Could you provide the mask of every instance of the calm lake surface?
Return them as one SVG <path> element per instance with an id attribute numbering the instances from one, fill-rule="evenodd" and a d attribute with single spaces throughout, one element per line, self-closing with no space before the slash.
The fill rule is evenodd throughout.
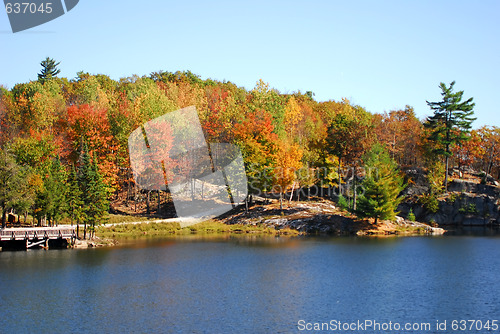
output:
<path id="1" fill-rule="evenodd" d="M 435 322 L 448 320 L 446 333 L 452 333 L 451 320 L 500 320 L 500 238 L 496 236 L 447 236 L 439 237 L 361 238 L 267 238 L 213 240 L 185 239 L 144 242 L 116 248 L 101 249 L 0 252 L 0 333 L 40 333 L 178 333 L 280 333 L 299 332 L 298 321 L 313 322 L 372 320 L 383 322 L 429 322 L 434 327 L 429 331 L 398 331 L 398 333 L 436 333 Z M 485 333 L 489 331 L 468 331 L 466 333 Z M 363 333 L 356 330 L 348 333 Z"/>

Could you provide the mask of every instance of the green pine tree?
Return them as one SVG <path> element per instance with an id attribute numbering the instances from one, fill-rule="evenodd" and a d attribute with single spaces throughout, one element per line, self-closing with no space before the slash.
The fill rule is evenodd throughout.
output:
<path id="1" fill-rule="evenodd" d="M 84 226 L 84 239 L 86 239 L 87 231 L 87 224 L 91 218 L 88 215 L 88 207 L 91 201 L 90 191 L 90 185 L 93 179 L 92 174 L 90 157 L 87 144 L 84 142 L 81 148 L 78 164 L 77 177 L 80 190 L 81 194 L 81 198 L 83 205 L 83 215 L 82 215 Z"/>
<path id="2" fill-rule="evenodd" d="M 63 218 L 64 214 L 66 211 L 67 199 L 66 201 L 67 187 L 67 174 L 58 157 L 52 161 L 50 172 L 50 187 L 47 187 L 52 197 L 52 205 L 51 209 L 48 213 L 49 222 L 53 225 L 53 224 L 57 224 L 60 219 Z"/>
<path id="3" fill-rule="evenodd" d="M 97 222 L 101 222 L 106 214 L 109 208 L 108 193 L 97 165 L 96 158 L 92 159 L 90 157 L 86 143 L 83 143 L 79 161 L 79 165 L 77 175 L 78 182 L 81 194 L 81 198 L 83 203 L 83 214 L 82 214 L 84 225 L 84 239 L 86 238 L 88 229 L 90 232 L 90 237 L 92 237 Z"/>
<path id="4" fill-rule="evenodd" d="M 101 174 L 100 174 L 98 166 L 96 162 L 96 158 L 94 156 L 93 162 L 91 166 L 91 173 L 92 177 L 89 186 L 89 196 L 90 201 L 87 206 L 87 216 L 90 218 L 89 223 L 90 235 L 92 238 L 95 234 L 95 227 L 97 222 L 101 223 L 106 215 L 109 208 L 108 193 Z"/>
<path id="5" fill-rule="evenodd" d="M 55 63 L 57 62 L 53 59 L 48 57 L 45 60 L 41 61 L 40 65 L 42 66 L 42 69 L 38 75 L 38 81 L 43 84 L 45 81 L 49 80 L 54 77 L 61 72 L 60 71 L 57 67 L 60 63 L 60 62 Z"/>
<path id="6" fill-rule="evenodd" d="M 472 98 L 462 101 L 464 91 L 452 92 L 456 81 L 453 81 L 448 88 L 444 83 L 440 83 L 440 87 L 442 91 L 443 100 L 439 102 L 432 102 L 426 101 L 430 108 L 434 111 L 434 115 L 428 118 L 424 124 L 424 126 L 432 131 L 428 139 L 437 144 L 437 148 L 434 150 L 434 154 L 445 156 L 445 170 L 444 189 L 447 191 L 449 163 L 449 158 L 452 154 L 451 149 L 454 145 L 459 144 L 464 141 L 468 140 L 472 122 L 476 119 L 472 117 L 474 113 L 473 109 L 475 105 Z"/>
<path id="7" fill-rule="evenodd" d="M 402 198 L 399 193 L 404 189 L 403 182 L 403 178 L 398 169 L 397 165 L 384 148 L 380 144 L 376 144 L 367 154 L 364 159 L 367 174 L 362 183 L 364 190 L 364 194 L 359 198 L 357 211 L 360 216 L 375 218 L 375 223 L 380 219 L 394 219 L 395 215 L 395 211 Z"/>
<path id="8" fill-rule="evenodd" d="M 79 223 L 83 220 L 83 206 L 82 193 L 79 186 L 77 174 L 76 169 L 72 165 L 71 171 L 68 178 L 68 184 L 66 197 L 67 203 L 67 208 L 66 206 L 68 216 L 70 217 L 71 225 L 73 225 L 73 222 L 76 221 L 78 230 Z"/>

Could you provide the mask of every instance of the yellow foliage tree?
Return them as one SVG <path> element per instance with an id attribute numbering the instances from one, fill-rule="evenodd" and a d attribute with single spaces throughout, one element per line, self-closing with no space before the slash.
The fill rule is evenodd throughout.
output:
<path id="1" fill-rule="evenodd" d="M 293 138 L 297 131 L 297 126 L 303 117 L 302 112 L 301 114 L 301 109 L 295 98 L 292 95 L 288 101 L 285 107 L 285 115 L 284 120 L 285 126 L 285 130 L 288 135 Z"/>
<path id="2" fill-rule="evenodd" d="M 303 153 L 302 149 L 296 144 L 285 143 L 281 142 L 278 146 L 275 156 L 276 165 L 274 175 L 274 183 L 280 194 L 280 208 L 283 209 L 283 195 L 290 186 L 296 181 L 297 173 L 302 166 L 301 161 Z"/>

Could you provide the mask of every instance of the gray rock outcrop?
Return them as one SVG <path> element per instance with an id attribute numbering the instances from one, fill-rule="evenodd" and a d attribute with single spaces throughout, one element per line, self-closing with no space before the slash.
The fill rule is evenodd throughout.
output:
<path id="1" fill-rule="evenodd" d="M 464 180 L 453 180 L 449 185 L 448 190 L 449 192 L 447 197 L 438 199 L 439 207 L 436 213 L 429 212 L 415 199 L 401 203 L 398 209 L 401 215 L 406 217 L 411 209 L 418 220 L 431 223 L 433 222 L 440 225 L 486 226 L 487 225 L 500 225 L 500 195 L 500 189 L 492 185 L 486 185 Z"/>

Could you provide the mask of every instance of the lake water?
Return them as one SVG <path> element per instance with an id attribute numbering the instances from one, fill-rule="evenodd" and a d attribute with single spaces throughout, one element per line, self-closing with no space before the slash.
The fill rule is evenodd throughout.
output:
<path id="1" fill-rule="evenodd" d="M 213 240 L 187 239 L 145 242 L 116 248 L 80 250 L 38 250 L 0 253 L 0 333 L 83 333 L 293 333 L 319 322 L 333 324 L 332 320 L 349 323 L 368 320 L 384 323 L 429 323 L 433 326 L 428 330 L 385 331 L 391 333 L 444 333 L 435 329 L 436 321 L 447 321 L 447 333 L 482 333 L 499 331 L 451 331 L 452 320 L 479 320 L 483 323 L 500 320 L 500 237 L 447 236 L 442 237 L 356 238 L 267 238 Z M 369 333 L 382 331 L 357 328 L 351 331 L 330 331 L 336 333 Z"/>

